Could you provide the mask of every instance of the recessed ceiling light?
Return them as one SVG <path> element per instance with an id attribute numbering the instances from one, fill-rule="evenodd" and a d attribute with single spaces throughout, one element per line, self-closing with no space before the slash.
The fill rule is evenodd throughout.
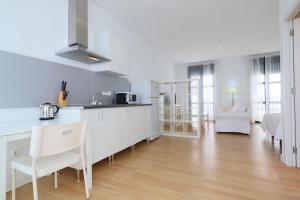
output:
<path id="1" fill-rule="evenodd" d="M 218 46 L 217 49 L 219 51 L 223 50 L 222 49 L 222 46 Z"/>

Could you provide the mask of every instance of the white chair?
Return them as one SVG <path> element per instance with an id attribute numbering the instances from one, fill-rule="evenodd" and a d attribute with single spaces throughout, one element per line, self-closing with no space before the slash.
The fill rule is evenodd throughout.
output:
<path id="1" fill-rule="evenodd" d="M 38 200 L 37 179 L 55 172 L 55 188 L 57 188 L 57 171 L 81 162 L 82 165 L 85 184 L 86 196 L 87 200 L 89 197 L 89 193 L 87 185 L 86 171 L 84 151 L 87 129 L 87 120 L 81 122 L 69 124 L 59 125 L 35 126 L 32 131 L 30 150 L 30 156 L 18 160 L 12 161 L 11 165 L 12 169 L 12 200 L 15 200 L 16 196 L 16 184 L 15 180 L 16 176 L 16 170 L 32 176 L 33 192 L 34 200 Z M 80 153 L 76 153 L 75 149 L 80 149 Z"/>

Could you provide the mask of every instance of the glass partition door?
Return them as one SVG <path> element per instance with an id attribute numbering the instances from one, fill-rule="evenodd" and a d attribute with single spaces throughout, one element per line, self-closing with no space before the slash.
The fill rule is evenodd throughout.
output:
<path id="1" fill-rule="evenodd" d="M 199 80 L 187 80 L 183 81 L 170 82 L 161 84 L 160 108 L 160 113 L 161 131 L 163 135 L 199 138 L 200 136 L 200 126 L 201 128 L 200 119 L 199 89 Z"/>

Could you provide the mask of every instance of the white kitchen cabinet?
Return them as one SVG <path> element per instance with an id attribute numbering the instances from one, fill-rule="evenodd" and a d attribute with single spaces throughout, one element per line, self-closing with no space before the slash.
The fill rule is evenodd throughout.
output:
<path id="1" fill-rule="evenodd" d="M 129 116 L 129 118 L 127 119 L 133 120 L 134 123 L 130 130 L 137 134 L 132 134 L 132 141 L 134 141 L 136 143 L 144 139 L 145 138 L 149 138 L 150 136 L 150 117 L 151 115 L 150 106 L 146 106 L 148 107 L 139 107 L 141 108 L 136 107 L 133 109 L 128 110 Z"/>
<path id="2" fill-rule="evenodd" d="M 93 50 L 103 56 L 110 59 L 111 61 L 109 62 L 101 63 L 93 65 L 92 67 L 94 71 L 105 73 L 111 75 L 121 76 L 125 76 L 128 72 L 128 63 L 127 58 L 128 60 L 127 51 L 128 53 L 126 41 L 122 40 L 121 36 L 116 33 L 113 32 L 108 30 L 99 30 L 101 31 L 96 31 L 94 34 L 94 48 Z"/>
<path id="3" fill-rule="evenodd" d="M 159 109 L 160 86 L 160 83 L 155 81 L 141 80 L 131 80 L 131 91 L 135 93 L 137 96 L 137 102 L 139 103 L 152 104 L 151 109 L 151 116 L 149 120 L 150 122 L 151 120 L 151 128 L 150 126 L 151 132 L 151 138 L 149 139 L 153 140 L 159 137 L 160 136 Z"/>
<path id="4" fill-rule="evenodd" d="M 98 109 L 82 110 L 82 119 L 88 119 L 90 123 L 91 132 L 92 136 L 92 151 L 93 153 L 92 158 L 93 164 L 103 159 L 127 148 L 137 143 L 150 137 L 150 125 L 151 106 L 134 106 L 132 107 L 102 108 Z"/>

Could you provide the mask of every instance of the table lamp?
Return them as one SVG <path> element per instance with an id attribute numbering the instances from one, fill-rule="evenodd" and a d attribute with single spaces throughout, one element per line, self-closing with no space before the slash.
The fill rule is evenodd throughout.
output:
<path id="1" fill-rule="evenodd" d="M 234 97 L 235 99 L 235 95 L 237 92 L 237 88 L 235 87 L 230 87 L 229 89 L 229 93 L 232 94 L 232 106 L 234 106 L 235 102 L 233 101 L 235 101 Z"/>

